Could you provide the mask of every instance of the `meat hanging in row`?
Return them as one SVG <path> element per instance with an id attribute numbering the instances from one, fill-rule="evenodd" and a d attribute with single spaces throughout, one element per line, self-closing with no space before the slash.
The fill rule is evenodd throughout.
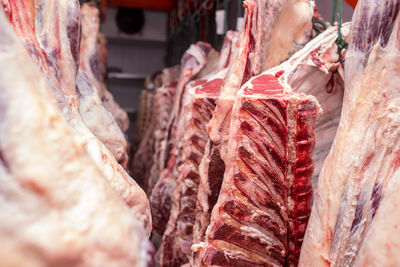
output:
<path id="1" fill-rule="evenodd" d="M 191 46 L 182 58 L 181 65 L 164 70 L 160 75 L 161 84 L 145 98 L 156 109 L 149 112 L 143 137 L 133 165 L 136 178 L 140 178 L 151 194 L 153 226 L 147 196 L 123 169 L 127 162 L 124 118 L 113 114 L 104 80 L 105 58 L 104 39 L 98 31 L 97 11 L 88 3 L 80 9 L 77 1 L 16 1 L 4 0 L 0 10 L 0 66 L 8 66 L 0 71 L 0 232 L 2 261 L 7 265 L 21 265 L 22 256 L 33 266 L 59 265 L 78 266 L 152 266 L 152 247 L 147 240 L 151 229 L 163 235 L 157 254 L 159 266 L 399 266 L 397 232 L 399 128 L 398 71 L 400 2 L 396 0 L 360 0 L 352 22 L 328 27 L 316 37 L 312 29 L 313 3 L 307 0 L 245 0 L 246 18 L 242 31 L 227 33 L 222 51 L 218 53 L 207 43 L 199 42 Z"/>
<path id="2" fill-rule="evenodd" d="M 338 36 L 336 27 L 330 27 L 283 63 L 252 79 L 241 88 L 237 96 L 235 92 L 230 95 L 235 107 L 231 112 L 214 111 L 215 117 L 223 122 L 227 134 L 214 135 L 226 138 L 224 149 L 218 148 L 216 153 L 212 154 L 212 146 L 204 146 L 204 132 L 195 124 L 201 122 L 191 114 L 210 114 L 200 111 L 214 109 L 213 105 L 201 104 L 193 105 L 196 101 L 195 90 L 205 89 L 202 83 L 209 84 L 200 79 L 186 85 L 187 97 L 180 102 L 185 117 L 182 128 L 188 131 L 178 139 L 186 149 L 170 155 L 177 157 L 183 155 L 177 169 L 177 176 L 167 184 L 173 185 L 166 191 L 157 191 L 159 200 L 164 197 L 169 206 L 172 198 L 168 194 L 174 186 L 171 213 L 160 251 L 160 262 L 162 266 L 173 266 L 183 264 L 190 259 L 193 266 L 207 265 L 242 266 L 248 264 L 252 266 L 270 264 L 280 266 L 285 265 L 296 266 L 311 209 L 312 184 L 317 184 L 320 170 L 334 139 L 339 120 L 343 97 L 343 71 L 339 56 L 345 55 L 345 50 L 339 55 L 336 40 Z M 213 195 L 209 184 L 216 180 L 207 178 L 209 163 L 214 161 L 212 174 L 224 175 L 222 188 L 217 187 Z M 349 35 L 349 23 L 341 26 L 341 35 L 347 42 Z M 207 135 L 222 128 L 209 123 Z M 220 95 L 216 106 L 229 103 Z M 232 80 L 228 73 L 224 80 L 222 88 Z M 213 211 L 210 224 L 210 215 L 204 216 L 204 210 Z M 239 38 L 238 47 L 245 42 L 243 38 Z M 225 113 L 230 114 L 230 119 L 223 120 Z M 195 134 L 189 130 L 192 124 L 195 128 Z M 207 159 L 207 155 L 213 155 L 213 160 Z M 246 1 L 247 9 L 252 5 Z M 215 201 L 210 205 L 211 197 Z"/>

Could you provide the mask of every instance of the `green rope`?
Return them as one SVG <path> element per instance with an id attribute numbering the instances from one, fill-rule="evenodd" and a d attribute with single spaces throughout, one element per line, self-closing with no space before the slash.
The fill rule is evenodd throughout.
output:
<path id="1" fill-rule="evenodd" d="M 348 46 L 348 43 L 344 40 L 341 32 L 342 26 L 342 0 L 335 0 L 336 3 L 336 1 L 338 2 L 337 9 L 338 27 L 338 37 L 336 41 L 336 43 L 338 47 L 339 61 L 342 59 L 341 53 L 344 48 L 345 50 Z"/>
<path id="2" fill-rule="evenodd" d="M 324 29 L 325 29 L 329 26 L 325 23 L 326 22 L 320 19 L 314 19 L 313 17 L 312 21 L 314 24 L 315 25 L 319 25 Z"/>
<path id="3" fill-rule="evenodd" d="M 338 32 L 338 36 L 336 40 L 336 43 L 338 47 L 339 60 L 340 62 L 342 58 L 341 54 L 342 50 L 347 48 L 348 47 L 348 43 L 344 40 L 341 32 L 342 26 L 342 0 L 333 0 L 333 7 L 331 21 L 331 25 L 333 26 L 335 25 L 335 21 L 337 21 Z"/>
<path id="4" fill-rule="evenodd" d="M 312 21 L 313 26 L 313 30 L 317 33 L 316 36 L 310 36 L 313 38 L 315 37 L 327 29 L 328 25 L 322 20 L 321 19 L 317 19 L 313 18 Z"/>
<path id="5" fill-rule="evenodd" d="M 334 0 L 333 2 L 333 6 L 331 18 L 331 25 L 334 26 L 336 18 L 337 6 L 337 0 Z"/>

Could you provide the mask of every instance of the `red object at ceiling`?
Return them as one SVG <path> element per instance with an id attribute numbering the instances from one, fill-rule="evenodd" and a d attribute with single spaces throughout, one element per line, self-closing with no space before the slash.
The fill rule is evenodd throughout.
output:
<path id="1" fill-rule="evenodd" d="M 346 0 L 347 3 L 354 8 L 356 7 L 358 0 Z"/>
<path id="2" fill-rule="evenodd" d="M 177 0 L 107 0 L 108 4 L 113 6 L 130 8 L 141 9 L 157 10 L 164 11 L 169 11 L 173 9 L 177 4 Z"/>

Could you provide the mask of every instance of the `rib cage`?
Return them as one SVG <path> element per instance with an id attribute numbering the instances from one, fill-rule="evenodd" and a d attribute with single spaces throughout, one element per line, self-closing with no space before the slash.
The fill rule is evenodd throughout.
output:
<path id="1" fill-rule="evenodd" d="M 281 207 L 287 206 L 287 187 L 285 181 L 285 177 L 287 172 L 286 147 L 288 135 L 287 130 L 287 126 L 286 109 L 287 103 L 274 100 L 244 100 L 239 114 L 240 128 L 238 135 L 238 148 L 236 158 L 236 168 L 234 176 L 234 183 L 238 191 L 236 198 L 239 203 L 244 197 L 249 203 L 251 208 L 247 212 L 255 211 L 257 219 L 251 218 L 254 216 L 248 216 L 246 220 L 241 220 L 240 216 L 236 216 L 236 220 L 251 228 L 253 224 L 260 226 L 260 230 L 266 240 L 275 245 L 265 251 L 262 250 L 258 251 L 260 256 L 267 255 L 274 255 L 279 263 L 284 264 L 285 248 L 287 245 L 286 238 L 287 228 L 284 223 L 287 219 L 287 210 Z M 225 204 L 224 209 L 228 214 L 233 215 L 237 210 L 229 210 Z M 265 230 L 269 229 L 268 222 L 272 225 L 271 232 Z"/>
<path id="2" fill-rule="evenodd" d="M 311 200 L 313 192 L 310 176 L 312 177 L 314 166 L 312 156 L 315 143 L 314 128 L 314 123 L 316 116 L 316 109 L 315 104 L 306 101 L 302 101 L 298 106 L 296 118 L 297 122 L 296 136 L 294 137 L 295 149 L 296 152 L 291 159 L 289 155 L 289 172 L 291 172 L 294 178 L 289 189 L 289 201 L 295 203 L 293 206 L 288 202 L 289 212 L 289 220 L 288 225 L 289 231 L 288 235 L 289 249 L 289 253 L 287 261 L 292 266 L 297 266 L 303 239 L 311 212 Z"/>
<path id="3" fill-rule="evenodd" d="M 216 103 L 216 97 L 195 96 L 188 96 L 193 99 L 185 113 L 190 115 L 185 118 L 186 121 L 185 126 L 187 132 L 183 141 L 184 152 L 183 163 L 179 168 L 178 186 L 174 195 L 175 199 L 173 203 L 179 205 L 172 208 L 179 211 L 176 217 L 171 220 L 169 224 L 173 223 L 176 227 L 168 229 L 165 234 L 163 244 L 164 248 L 163 251 L 162 266 L 178 266 L 188 262 L 191 254 L 191 248 L 193 233 L 193 226 L 196 215 L 195 210 L 197 199 L 198 186 L 200 181 L 200 177 L 198 168 L 204 153 L 204 149 L 207 142 L 207 135 L 205 127 L 212 116 Z M 193 95 L 193 90 L 189 93 Z"/>
<path id="4" fill-rule="evenodd" d="M 182 163 L 181 158 L 182 147 L 179 141 L 183 137 L 184 130 L 182 126 L 183 118 L 181 111 L 181 104 L 185 95 L 187 85 L 194 77 L 198 76 L 200 71 L 204 68 L 207 62 L 207 55 L 214 52 L 209 44 L 201 42 L 197 42 L 188 49 L 182 58 L 181 71 L 179 79 L 169 120 L 167 127 L 165 142 L 162 148 L 160 158 L 168 161 L 167 164 L 160 174 L 160 177 L 153 189 L 150 196 L 151 208 L 154 228 L 162 235 L 165 231 L 170 215 L 170 204 L 172 200 L 177 178 L 177 168 Z M 169 154 L 169 159 L 167 159 Z"/>
<path id="5" fill-rule="evenodd" d="M 232 48 L 236 42 L 238 36 L 237 32 L 229 31 L 225 38 L 224 44 L 221 50 L 216 70 L 203 79 L 199 79 L 188 84 L 188 91 L 184 101 L 184 107 L 183 128 L 185 128 L 185 133 L 178 147 L 182 148 L 182 155 L 179 160 L 178 177 L 170 218 L 163 243 L 164 248 L 163 258 L 161 263 L 164 265 L 176 266 L 189 261 L 192 254 L 191 248 L 192 242 L 196 238 L 197 230 L 195 233 L 193 228 L 197 227 L 195 222 L 200 214 L 197 205 L 198 200 L 197 198 L 201 181 L 199 165 L 201 164 L 208 138 L 206 127 L 211 118 L 224 81 L 232 53 Z"/>
<path id="6" fill-rule="evenodd" d="M 152 189 L 156 183 L 162 170 L 166 160 L 161 157 L 163 153 L 162 150 L 165 150 L 167 134 L 166 132 L 168 123 L 169 115 L 171 111 L 173 103 L 173 99 L 175 95 L 175 91 L 177 86 L 177 80 L 162 86 L 158 91 L 155 98 L 155 110 L 159 112 L 156 119 L 156 129 L 154 135 L 154 148 L 153 163 L 150 172 L 150 176 L 146 184 L 147 188 L 147 192 L 150 194 Z"/>
<path id="7" fill-rule="evenodd" d="M 213 211 L 211 225 L 207 232 L 206 244 L 199 244 L 204 265 L 252 266 L 296 266 L 301 244 L 310 212 L 310 200 L 312 195 L 311 176 L 313 171 L 312 152 L 314 145 L 314 123 L 316 115 L 316 102 L 313 98 L 297 93 L 269 95 L 246 96 L 246 88 L 235 105 L 232 122 L 233 131 L 230 139 L 228 156 L 234 163 L 226 171 L 220 197 Z M 257 78 L 251 83 L 257 86 Z"/>

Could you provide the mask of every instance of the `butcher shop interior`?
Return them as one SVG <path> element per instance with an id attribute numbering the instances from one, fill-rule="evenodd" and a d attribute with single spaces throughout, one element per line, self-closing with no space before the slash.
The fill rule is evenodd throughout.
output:
<path id="1" fill-rule="evenodd" d="M 387 267 L 400 265 L 400 0 L 2 0 L 0 7 L 0 267 L 126 267 L 201 267 L 205 266 L 242 267 Z"/>

